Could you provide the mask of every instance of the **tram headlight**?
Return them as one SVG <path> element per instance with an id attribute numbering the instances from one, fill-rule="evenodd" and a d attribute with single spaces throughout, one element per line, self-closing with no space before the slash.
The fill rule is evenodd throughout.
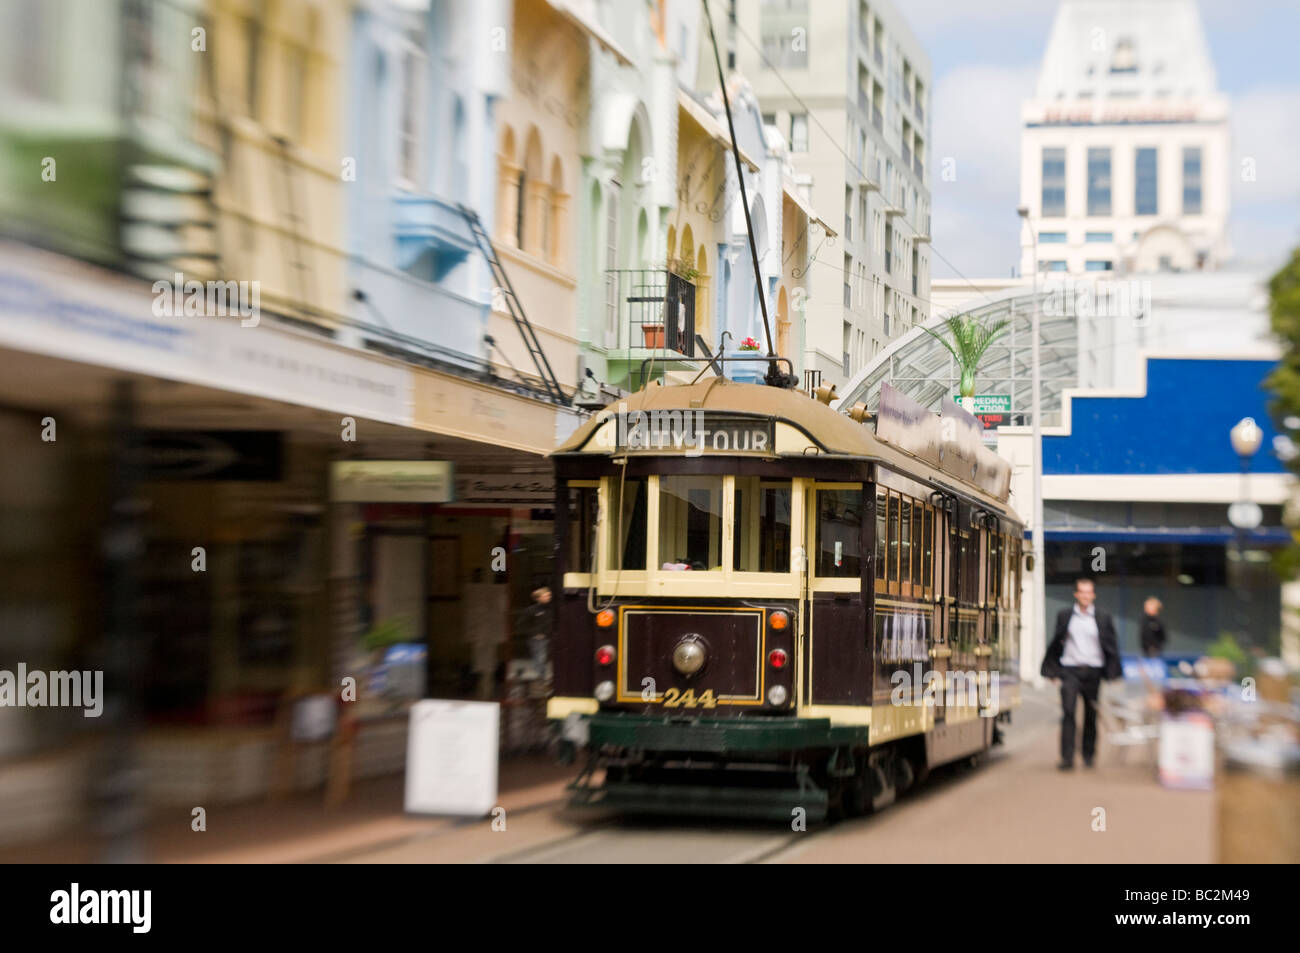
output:
<path id="1" fill-rule="evenodd" d="M 697 674 L 704 666 L 707 656 L 704 646 L 697 636 L 687 635 L 676 645 L 672 654 L 672 663 L 678 672 L 689 677 Z"/>
<path id="2" fill-rule="evenodd" d="M 788 691 L 784 686 L 778 685 L 774 685 L 769 688 L 767 695 L 768 702 L 772 705 L 776 706 L 780 706 L 785 704 L 788 698 Z"/>
<path id="3" fill-rule="evenodd" d="M 594 692 L 595 698 L 601 702 L 607 702 L 614 696 L 615 686 L 612 681 L 602 681 L 596 685 Z"/>

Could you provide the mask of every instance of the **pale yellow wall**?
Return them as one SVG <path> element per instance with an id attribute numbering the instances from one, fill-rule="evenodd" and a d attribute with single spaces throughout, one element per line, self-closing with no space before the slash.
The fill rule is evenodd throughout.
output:
<path id="1" fill-rule="evenodd" d="M 228 279 L 259 281 L 262 312 L 281 312 L 332 327 L 345 312 L 343 136 L 347 93 L 345 73 L 351 4 L 345 0 L 207 0 L 208 33 L 205 72 L 199 117 L 211 138 L 225 143 L 215 187 L 221 274 Z M 254 107 L 249 106 L 250 21 L 261 22 Z M 294 88 L 301 88 L 303 96 L 295 102 Z M 287 139 L 283 150 L 274 140 Z"/>
<path id="2" fill-rule="evenodd" d="M 725 153 L 718 141 L 705 132 L 685 110 L 679 108 L 677 152 L 677 201 L 675 207 L 669 210 L 667 219 L 672 248 L 663 249 L 658 257 L 661 262 L 668 257 L 682 258 L 685 250 L 683 240 L 688 234 L 693 248 L 689 253 L 695 268 L 702 273 L 696 278 L 696 330 L 716 351 L 718 328 L 713 301 L 717 285 L 717 249 L 725 219 Z M 707 267 L 700 268 L 701 252 Z"/>
<path id="3" fill-rule="evenodd" d="M 582 135 L 589 109 L 587 82 L 588 46 L 586 36 L 542 0 L 516 0 L 511 31 L 511 78 L 508 93 L 496 109 L 498 186 L 492 238 L 524 310 L 559 381 L 568 389 L 577 382 L 577 217 Z M 488 330 L 511 363 L 528 374 L 535 373 L 533 362 L 500 296 L 495 296 Z M 515 229 L 519 198 L 517 180 L 520 169 L 526 170 L 524 232 L 521 243 Z M 491 357 L 503 375 L 511 373 L 495 348 Z"/>

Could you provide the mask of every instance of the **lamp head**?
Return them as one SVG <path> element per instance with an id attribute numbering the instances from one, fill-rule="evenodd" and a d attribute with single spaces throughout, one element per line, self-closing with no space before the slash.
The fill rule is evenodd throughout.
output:
<path id="1" fill-rule="evenodd" d="M 1260 429 L 1253 418 L 1247 416 L 1237 423 L 1230 432 L 1230 438 L 1234 450 L 1240 457 L 1247 458 L 1251 457 L 1259 450 L 1262 440 L 1262 434 Z"/>

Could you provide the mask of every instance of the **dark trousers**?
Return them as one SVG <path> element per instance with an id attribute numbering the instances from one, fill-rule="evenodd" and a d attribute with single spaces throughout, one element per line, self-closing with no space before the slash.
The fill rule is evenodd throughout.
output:
<path id="1" fill-rule="evenodd" d="M 1078 696 L 1082 693 L 1085 703 L 1085 712 L 1081 748 L 1084 761 L 1091 761 L 1095 755 L 1097 708 L 1102 669 L 1083 666 L 1064 666 L 1060 689 L 1063 714 L 1061 725 L 1060 743 L 1061 759 L 1068 764 L 1073 762 L 1075 745 L 1076 711 Z"/>

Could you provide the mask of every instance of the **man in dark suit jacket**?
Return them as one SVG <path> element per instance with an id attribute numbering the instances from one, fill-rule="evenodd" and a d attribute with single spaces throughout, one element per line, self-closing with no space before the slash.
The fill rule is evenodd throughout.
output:
<path id="1" fill-rule="evenodd" d="M 1044 678 L 1059 679 L 1063 712 L 1060 739 L 1060 770 L 1072 770 L 1075 742 L 1075 713 L 1078 696 L 1082 693 L 1085 703 L 1085 714 L 1082 738 L 1082 754 L 1085 767 L 1092 768 L 1096 742 L 1096 711 L 1101 680 L 1119 679 L 1122 674 L 1117 637 L 1111 616 L 1095 608 L 1095 589 L 1092 580 L 1081 578 L 1076 581 L 1073 606 L 1058 613 L 1054 636 L 1048 648 L 1040 670 Z"/>

